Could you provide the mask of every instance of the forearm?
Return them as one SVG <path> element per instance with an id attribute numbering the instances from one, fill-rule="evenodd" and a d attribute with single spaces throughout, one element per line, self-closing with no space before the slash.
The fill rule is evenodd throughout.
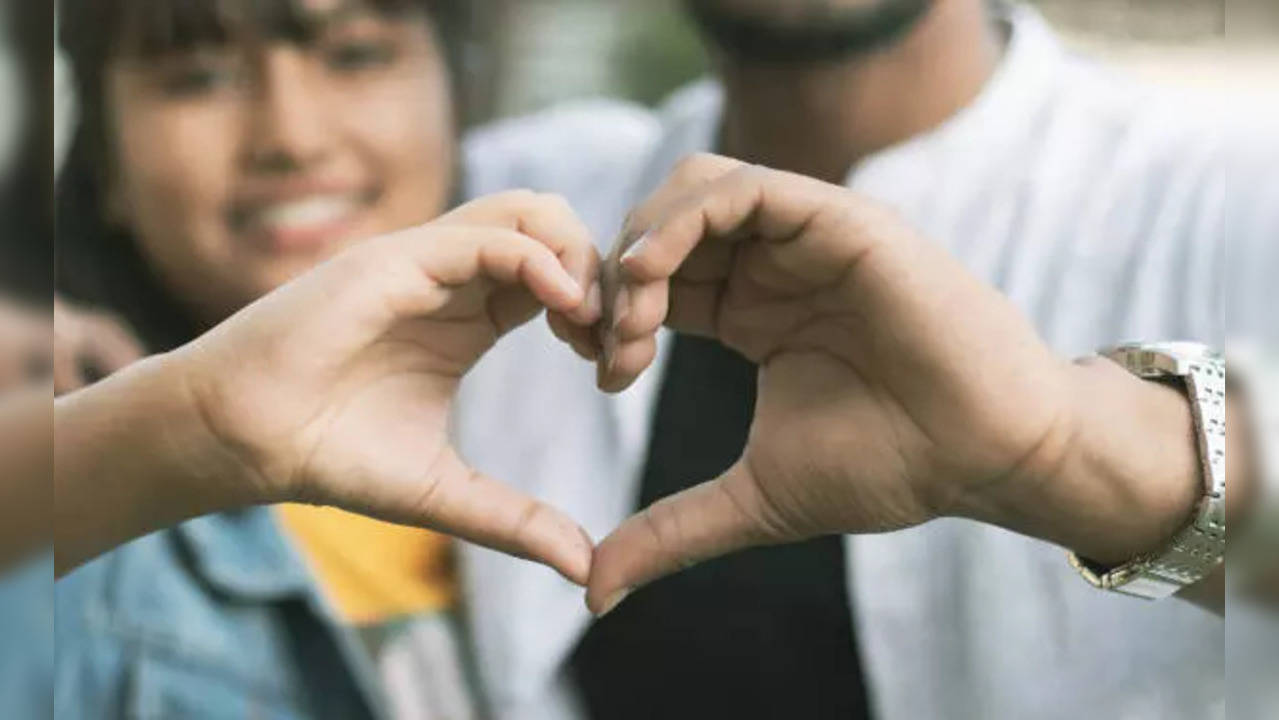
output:
<path id="1" fill-rule="evenodd" d="M 0 398 L 0 456 L 4 470 L 0 477 L 0 571 L 31 550 L 48 545 L 51 539 L 53 493 L 51 483 L 53 447 L 52 410 L 52 393 L 46 385 L 10 393 Z"/>
<path id="2" fill-rule="evenodd" d="M 253 502 L 238 481 L 238 470 L 209 434 L 169 356 L 155 356 L 89 388 L 58 399 L 54 404 L 53 420 L 57 446 L 54 462 L 55 546 L 55 572 L 60 576 L 111 548 L 139 536 L 203 514 Z"/>
<path id="3" fill-rule="evenodd" d="M 1060 438 L 1053 440 L 1057 451 L 1045 453 L 1050 461 L 1029 467 L 1004 484 L 998 500 L 984 500 L 970 516 L 1060 545 L 1102 565 L 1117 565 L 1160 550 L 1190 522 L 1205 491 L 1189 399 L 1181 389 L 1137 378 L 1115 364 L 1099 359 L 1073 365 L 1069 371 L 1072 402 L 1071 418 Z M 1226 501 L 1227 526 L 1238 520 L 1253 481 L 1246 452 L 1229 453 Z M 1220 570 L 1180 595 L 1219 613 L 1224 601 L 1224 572 Z M 1239 420 L 1232 414 L 1227 425 L 1233 450 Z"/>

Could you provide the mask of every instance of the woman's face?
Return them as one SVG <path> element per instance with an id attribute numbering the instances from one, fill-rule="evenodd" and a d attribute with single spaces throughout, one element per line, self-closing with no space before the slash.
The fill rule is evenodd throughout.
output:
<path id="1" fill-rule="evenodd" d="M 108 212 L 132 231 L 149 263 L 179 300 L 202 321 L 213 323 L 355 241 L 429 220 L 443 210 L 452 180 L 454 145 L 450 96 L 444 64 L 427 20 L 420 16 L 390 18 L 341 0 L 304 0 L 315 30 L 302 40 L 231 43 L 146 60 L 122 58 L 112 62 L 106 74 L 108 136 L 114 138 Z"/>

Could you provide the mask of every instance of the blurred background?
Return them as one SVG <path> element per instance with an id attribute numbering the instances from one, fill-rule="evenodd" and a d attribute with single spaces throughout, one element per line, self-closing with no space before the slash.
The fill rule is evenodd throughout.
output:
<path id="1" fill-rule="evenodd" d="M 678 86 L 704 73 L 708 60 L 676 0 L 477 0 L 478 19 L 465 61 L 467 124 L 527 113 L 571 98 L 598 95 L 625 98 L 653 106 Z M 1200 93 L 1226 105 L 1242 95 L 1279 94 L 1279 2 L 1273 0 L 1032 0 L 1075 49 L 1148 80 Z M 1279 705 L 1279 687 L 1273 681 L 1274 665 L 1258 660 L 1279 645 L 1273 624 L 1232 611 L 1230 677 L 1238 694 L 1230 701 L 1233 709 L 1254 700 L 1259 708 Z M 17 100 L 10 56 L 0 48 L 0 162 L 6 157 L 4 138 L 14 136 L 21 105 Z M 61 64 L 55 69 L 57 134 L 53 141 L 54 159 L 62 156 L 76 108 Z M 3 162 L 0 168 L 9 177 L 13 166 Z"/>
<path id="2" fill-rule="evenodd" d="M 621 97 L 651 105 L 705 70 L 708 58 L 676 0 L 485 0 L 477 3 L 476 26 L 467 56 L 466 122 L 473 124 L 535 110 L 562 100 L 593 95 Z M 1219 95 L 1275 93 L 1279 76 L 1279 3 L 1274 0 L 1031 0 L 1076 50 L 1158 82 Z M 58 106 L 59 123 L 63 128 L 73 113 L 73 99 L 60 91 Z M 61 141 L 54 155 L 61 158 Z"/>
<path id="3" fill-rule="evenodd" d="M 621 96 L 651 105 L 683 82 L 702 73 L 707 61 L 699 42 L 680 9 L 679 0 L 651 0 L 642 3 L 619 0 L 497 0 L 489 3 L 481 23 L 474 69 L 489 79 L 471 98 L 470 118 L 479 119 L 518 114 L 571 97 L 594 94 Z M 1279 76 L 1278 3 L 1271 0 L 1034 0 L 1031 4 L 1039 7 L 1073 47 L 1153 80 L 1216 93 L 1256 92 L 1275 85 Z"/>

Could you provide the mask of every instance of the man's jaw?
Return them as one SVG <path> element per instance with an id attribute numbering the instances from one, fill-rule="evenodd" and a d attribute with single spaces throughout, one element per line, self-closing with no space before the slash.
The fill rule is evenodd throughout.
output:
<path id="1" fill-rule="evenodd" d="M 934 0 L 877 0 L 864 7 L 839 8 L 817 3 L 806 10 L 790 12 L 788 16 L 732 9 L 715 0 L 686 0 L 686 4 L 698 26 L 713 44 L 733 59 L 748 62 L 771 63 L 815 63 L 840 61 L 889 46 L 904 37 L 934 4 Z"/>

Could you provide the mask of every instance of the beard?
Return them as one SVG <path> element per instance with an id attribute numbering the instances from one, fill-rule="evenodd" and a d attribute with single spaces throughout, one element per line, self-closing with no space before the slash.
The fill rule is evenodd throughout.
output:
<path id="1" fill-rule="evenodd" d="M 734 9 L 722 0 L 684 0 L 702 34 L 733 59 L 750 62 L 779 63 L 808 63 L 837 61 L 885 47 L 901 39 L 934 4 L 934 0 L 874 0 L 863 7 L 833 7 L 825 1 L 795 3 L 796 9 L 784 16 L 776 12 Z"/>

